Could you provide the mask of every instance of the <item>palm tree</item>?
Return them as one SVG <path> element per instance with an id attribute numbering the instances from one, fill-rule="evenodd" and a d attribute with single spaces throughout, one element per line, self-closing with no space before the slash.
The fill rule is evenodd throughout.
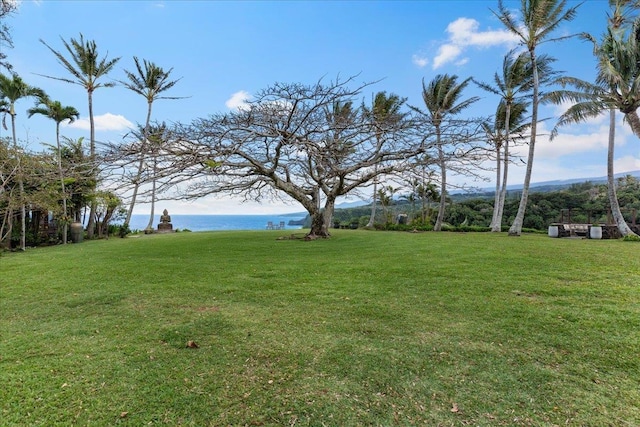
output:
<path id="1" fill-rule="evenodd" d="M 514 103 L 518 103 L 521 107 L 520 116 L 524 113 L 526 106 L 524 102 L 532 85 L 532 76 L 528 54 L 524 52 L 516 56 L 510 51 L 503 59 L 501 74 L 494 73 L 494 85 L 473 80 L 480 88 L 501 97 L 501 99 L 497 108 L 493 127 L 482 125 L 496 148 L 496 189 L 493 215 L 491 225 L 492 231 L 497 232 L 501 231 L 502 215 L 508 175 L 509 153 L 509 140 L 507 136 L 511 135 L 512 113 Z M 504 172 L 501 171 L 501 153 L 504 149 Z M 498 125 L 502 124 L 502 128 Z"/>
<path id="2" fill-rule="evenodd" d="M 607 158 L 608 195 L 612 214 L 619 230 L 623 236 L 634 234 L 626 222 L 621 212 L 616 192 L 614 176 L 615 116 L 616 109 L 623 113 L 625 119 L 636 136 L 640 136 L 640 122 L 637 111 L 640 106 L 640 18 L 636 18 L 630 28 L 626 24 L 628 20 L 627 16 L 638 4 L 632 0 L 610 0 L 613 12 L 609 17 L 609 25 L 600 45 L 591 34 L 582 34 L 583 38 L 594 43 L 594 54 L 597 60 L 597 75 L 595 83 L 569 77 L 561 79 L 561 83 L 573 86 L 575 90 L 554 91 L 549 94 L 549 99 L 556 103 L 572 100 L 573 104 L 559 119 L 552 133 L 552 138 L 556 136 L 560 126 L 579 122 L 596 117 L 605 112 L 609 112 L 609 132 Z"/>
<path id="3" fill-rule="evenodd" d="M 524 123 L 525 116 L 527 109 L 527 102 L 521 101 L 510 104 L 503 98 L 497 107 L 493 123 L 485 122 L 481 124 L 486 134 L 489 141 L 495 149 L 496 161 L 496 185 L 493 214 L 490 227 L 492 232 L 500 232 L 501 228 L 508 177 L 508 168 L 510 160 L 509 147 L 509 142 L 516 137 L 521 138 L 523 133 L 527 130 L 530 125 L 529 123 Z"/>
<path id="4" fill-rule="evenodd" d="M 16 130 L 16 116 L 15 103 L 22 98 L 31 97 L 40 97 L 45 96 L 44 92 L 40 89 L 29 85 L 22 80 L 17 74 L 12 74 L 11 78 L 0 73 L 0 112 L 7 114 L 11 117 L 11 125 L 13 146 L 16 152 L 16 159 L 18 174 L 18 179 L 19 193 L 21 201 L 21 220 L 20 249 L 24 251 L 26 248 L 26 205 L 24 199 L 24 182 L 20 170 L 21 156 L 18 149 Z M 3 118 L 3 126 L 4 124 L 4 116 Z"/>
<path id="5" fill-rule="evenodd" d="M 63 210 L 62 222 L 63 228 L 62 239 L 63 237 L 63 244 L 67 243 L 68 220 L 67 199 L 61 157 L 60 132 L 60 124 L 65 121 L 72 122 L 79 118 L 80 114 L 76 108 L 71 106 L 64 106 L 58 101 L 52 101 L 49 97 L 45 96 L 40 98 L 37 106 L 28 110 L 28 116 L 31 117 L 37 113 L 51 119 L 56 123 L 56 152 L 59 176 L 62 194 Z"/>
<path id="6" fill-rule="evenodd" d="M 151 168 L 152 172 L 151 180 L 152 184 L 151 195 L 151 203 L 150 218 L 147 227 L 145 228 L 145 232 L 151 232 L 153 229 L 153 224 L 157 186 L 158 172 L 158 157 L 167 139 L 167 127 L 165 123 L 154 125 L 149 125 L 147 128 L 147 132 L 146 137 L 152 159 L 152 164 Z"/>
<path id="7" fill-rule="evenodd" d="M 161 99 L 181 99 L 178 97 L 172 97 L 160 96 L 160 94 L 172 88 L 179 80 L 169 80 L 170 73 L 172 72 L 173 68 L 166 71 L 152 62 L 145 60 L 141 64 L 138 58 L 133 57 L 136 69 L 135 72 L 124 70 L 129 81 L 120 81 L 121 84 L 130 90 L 144 97 L 147 102 L 147 112 L 142 140 L 143 144 L 141 150 L 137 173 L 134 179 L 134 187 L 131 201 L 124 224 L 129 224 L 136 200 L 140 184 L 144 159 L 146 141 L 148 137 L 151 120 L 152 108 L 154 101 Z M 151 225 L 147 228 L 151 228 L 152 222 Z"/>
<path id="8" fill-rule="evenodd" d="M 62 39 L 63 44 L 71 59 L 67 59 L 61 52 L 56 51 L 40 38 L 40 40 L 56 57 L 61 65 L 71 74 L 73 78 L 67 78 L 43 76 L 72 84 L 78 84 L 87 91 L 90 128 L 90 158 L 95 167 L 96 154 L 95 139 L 95 127 L 93 111 L 93 92 L 98 88 L 115 86 L 114 82 L 98 82 L 101 78 L 106 76 L 114 67 L 121 57 L 108 60 L 104 57 L 100 60 L 95 40 L 85 40 L 81 33 L 78 40 L 71 38 L 69 42 Z M 87 234 L 90 239 L 94 236 L 96 202 L 92 202 L 90 215 L 87 227 Z"/>
<path id="9" fill-rule="evenodd" d="M 378 197 L 382 206 L 383 210 L 383 215 L 385 219 L 385 224 L 389 224 L 392 222 L 391 215 L 389 211 L 389 207 L 393 204 L 393 195 L 397 192 L 398 188 L 393 188 L 390 184 L 378 190 Z"/>
<path id="10" fill-rule="evenodd" d="M 540 84 L 536 50 L 539 45 L 547 41 L 564 39 L 571 36 L 550 39 L 551 34 L 564 22 L 572 20 L 575 16 L 579 5 L 566 9 L 566 0 L 521 0 L 520 12 L 523 22 L 518 21 L 512 11 L 504 5 L 503 0 L 498 0 L 498 12 L 493 12 L 509 31 L 518 37 L 520 44 L 526 47 L 529 56 L 533 74 L 531 126 L 529 148 L 524 181 L 521 198 L 517 214 L 509 231 L 509 235 L 517 236 L 521 234 L 528 197 L 534 157 L 537 129 L 539 101 L 539 88 Z"/>
<path id="11" fill-rule="evenodd" d="M 375 94 L 371 109 L 363 105 L 362 107 L 365 115 L 368 119 L 373 129 L 375 136 L 376 144 L 380 147 L 385 141 L 385 134 L 391 125 L 397 124 L 406 115 L 400 111 L 403 105 L 406 101 L 406 98 L 400 98 L 398 95 L 392 94 L 387 95 L 386 91 L 382 91 Z M 372 205 L 370 218 L 366 227 L 373 227 L 375 220 L 378 177 L 376 176 L 373 183 Z"/>
<path id="12" fill-rule="evenodd" d="M 460 101 L 463 91 L 471 80 L 469 77 L 458 84 L 458 76 L 445 74 L 443 75 L 438 75 L 426 86 L 423 78 L 422 84 L 423 88 L 422 93 L 423 100 L 428 111 L 427 115 L 417 108 L 411 107 L 422 114 L 427 116 L 431 124 L 435 127 L 436 135 L 436 144 L 438 152 L 438 161 L 441 172 L 441 179 L 440 202 L 438 214 L 434 227 L 434 231 L 441 231 L 446 205 L 446 188 L 447 184 L 446 165 L 446 160 L 444 150 L 444 144 L 442 140 L 441 127 L 442 123 L 448 116 L 457 114 L 478 100 L 479 96 Z"/>

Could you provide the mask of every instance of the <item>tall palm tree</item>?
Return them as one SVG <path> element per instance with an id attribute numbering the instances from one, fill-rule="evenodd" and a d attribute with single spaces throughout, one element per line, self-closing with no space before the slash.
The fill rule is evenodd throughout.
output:
<path id="1" fill-rule="evenodd" d="M 124 224 L 129 224 L 138 193 L 144 160 L 146 141 L 149 134 L 153 102 L 160 99 L 180 99 L 180 97 L 173 97 L 161 96 L 162 93 L 172 88 L 180 79 L 176 80 L 168 80 L 173 68 L 166 71 L 152 62 L 145 60 L 141 64 L 138 58 L 134 56 L 135 72 L 125 70 L 128 81 L 120 81 L 121 84 L 130 90 L 144 97 L 147 102 L 147 113 L 143 133 L 142 144 L 136 177 L 134 179 L 134 187 L 131 201 Z"/>
<path id="2" fill-rule="evenodd" d="M 628 25 L 629 15 L 638 5 L 634 0 L 610 0 L 612 13 L 609 17 L 609 24 L 601 44 L 590 34 L 582 34 L 583 38 L 594 43 L 594 54 L 597 60 L 597 75 L 595 83 L 569 77 L 561 79 L 561 83 L 573 86 L 575 90 L 554 91 L 549 94 L 549 99 L 557 104 L 569 100 L 574 104 L 559 118 L 552 132 L 552 138 L 556 136 L 560 126 L 579 122 L 596 117 L 605 112 L 609 112 L 609 132 L 607 158 L 608 195 L 612 214 L 619 230 L 623 236 L 634 234 L 626 222 L 621 212 L 616 192 L 614 176 L 615 118 L 616 109 L 623 113 L 625 119 L 636 136 L 640 136 L 640 122 L 637 111 L 640 106 L 640 18 L 635 18 L 632 25 Z"/>
<path id="3" fill-rule="evenodd" d="M 31 86 L 26 83 L 16 74 L 12 74 L 11 78 L 0 73 L 0 112 L 7 114 L 11 117 L 11 121 L 12 139 L 17 158 L 16 159 L 18 173 L 17 178 L 21 203 L 21 221 L 20 244 L 20 249 L 24 251 L 26 248 L 26 205 L 24 199 L 24 183 L 20 169 L 21 157 L 18 147 L 16 132 L 16 114 L 15 104 L 18 100 L 29 97 L 38 97 L 45 96 L 41 89 Z"/>
<path id="4" fill-rule="evenodd" d="M 446 203 L 446 190 L 447 182 L 446 159 L 442 137 L 441 127 L 443 122 L 449 116 L 457 114 L 475 102 L 479 100 L 479 97 L 472 97 L 464 100 L 460 100 L 463 91 L 472 79 L 468 78 L 458 84 L 458 76 L 445 74 L 443 75 L 437 75 L 427 86 L 423 78 L 422 84 L 423 88 L 422 93 L 422 97 L 428 111 L 427 115 L 417 108 L 411 107 L 422 114 L 427 116 L 431 124 L 435 127 L 436 135 L 436 143 L 438 155 L 438 161 L 441 173 L 440 203 L 437 218 L 434 227 L 434 231 L 441 231 L 445 213 Z"/>
<path id="5" fill-rule="evenodd" d="M 510 141 L 516 138 L 521 139 L 523 135 L 528 129 L 530 124 L 525 122 L 525 115 L 527 111 L 527 101 L 520 101 L 510 104 L 503 98 L 498 106 L 492 123 L 488 122 L 484 122 L 481 124 L 486 134 L 490 144 L 492 144 L 495 150 L 496 162 L 496 184 L 493 215 L 490 227 L 492 232 L 500 232 L 501 228 L 508 177 L 508 167 L 510 162 L 509 145 Z"/>
<path id="6" fill-rule="evenodd" d="M 528 155 L 525 176 L 519 208 L 513 223 L 509 230 L 509 235 L 519 236 L 521 232 L 528 198 L 536 143 L 539 101 L 539 88 L 540 84 L 537 60 L 537 47 L 544 42 L 563 39 L 571 36 L 551 38 L 552 33 L 564 22 L 572 20 L 575 16 L 579 5 L 566 9 L 567 0 L 521 0 L 520 11 L 522 21 L 517 20 L 513 12 L 505 6 L 503 0 L 498 0 L 498 12 L 493 12 L 511 33 L 517 36 L 521 45 L 525 46 L 529 55 L 533 74 L 531 128 Z"/>
<path id="7" fill-rule="evenodd" d="M 58 170 L 62 194 L 63 210 L 62 222 L 63 228 L 62 236 L 63 240 L 63 244 L 67 244 L 68 221 L 67 198 L 65 187 L 64 176 L 62 167 L 60 137 L 60 124 L 65 121 L 72 122 L 79 118 L 80 114 L 76 108 L 72 106 L 63 106 L 60 101 L 52 101 L 47 95 L 40 98 L 37 106 L 28 110 L 28 116 L 31 117 L 37 113 L 53 120 L 56 124 L 56 153 Z"/>
<path id="8" fill-rule="evenodd" d="M 532 76 L 528 71 L 529 56 L 524 52 L 515 57 L 513 52 L 509 52 L 503 59 L 501 74 L 494 73 L 494 85 L 473 80 L 479 87 L 502 98 L 497 107 L 493 129 L 486 125 L 484 127 L 493 143 L 496 149 L 496 189 L 491 227 L 493 232 L 501 231 L 502 211 L 504 201 L 502 188 L 506 192 L 506 184 L 508 176 L 509 152 L 509 140 L 507 136 L 511 134 L 510 126 L 512 122 L 512 107 L 516 101 L 524 107 L 523 101 L 532 83 Z M 501 153 L 504 149 L 504 172 L 501 171 Z M 499 128 L 499 123 L 503 125 L 504 132 Z"/>
<path id="9" fill-rule="evenodd" d="M 380 91 L 375 96 L 371 108 L 364 105 L 362 107 L 365 115 L 373 128 L 376 144 L 380 147 L 385 141 L 385 134 L 392 125 L 396 124 L 406 116 L 400 111 L 407 98 L 401 98 L 395 94 L 391 94 L 387 95 L 386 91 Z M 371 214 L 368 223 L 366 227 L 373 227 L 375 221 L 378 178 L 377 175 L 373 183 L 372 203 Z M 377 168 L 377 164 L 373 167 Z"/>
<path id="10" fill-rule="evenodd" d="M 100 59 L 96 43 L 92 40 L 85 40 L 81 33 L 79 39 L 71 38 L 69 42 L 62 40 L 64 46 L 69 56 L 69 60 L 60 52 L 55 50 L 44 41 L 40 40 L 56 57 L 59 63 L 71 74 L 73 78 L 68 78 L 45 76 L 54 79 L 83 87 L 87 91 L 90 128 L 90 157 L 95 166 L 96 157 L 95 136 L 95 127 L 93 111 L 93 92 L 97 89 L 103 87 L 112 87 L 116 84 L 112 82 L 99 82 L 99 80 L 107 75 L 114 68 L 120 57 L 107 60 L 106 56 Z M 92 202 L 90 215 L 87 227 L 87 234 L 90 239 L 94 236 L 96 202 Z"/>

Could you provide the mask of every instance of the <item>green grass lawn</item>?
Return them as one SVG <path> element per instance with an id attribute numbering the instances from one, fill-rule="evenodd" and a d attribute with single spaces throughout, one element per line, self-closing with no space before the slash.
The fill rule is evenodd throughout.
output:
<path id="1" fill-rule="evenodd" d="M 640 244 L 609 240 L 552 239 L 541 235 L 525 235 L 517 238 L 487 233 L 405 233 L 340 230 L 328 241 L 277 240 L 287 231 L 185 233 L 99 241 L 37 249 L 0 256 L 0 425 L 168 425 L 361 426 L 365 425 L 494 426 L 640 426 Z M 198 348 L 187 348 L 188 341 L 196 341 Z"/>

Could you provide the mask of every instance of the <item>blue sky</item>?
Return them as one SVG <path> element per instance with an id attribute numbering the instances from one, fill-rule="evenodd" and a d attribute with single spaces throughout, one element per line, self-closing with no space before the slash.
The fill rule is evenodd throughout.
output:
<path id="1" fill-rule="evenodd" d="M 421 83 L 443 73 L 490 82 L 506 54 L 516 44 L 493 14 L 498 0 L 350 1 L 76 1 L 45 0 L 21 2 L 18 12 L 8 20 L 15 47 L 6 52 L 17 73 L 29 84 L 43 88 L 52 98 L 79 109 L 82 119 L 62 129 L 62 134 L 73 138 L 88 136 L 87 93 L 80 87 L 39 76 L 70 77 L 39 38 L 62 53 L 63 41 L 80 35 L 96 41 L 101 57 L 122 57 L 108 80 L 125 80 L 123 69 L 133 70 L 133 56 L 149 60 L 166 69 L 173 68 L 172 77 L 181 81 L 166 95 L 187 98 L 176 100 L 158 100 L 154 105 L 153 120 L 182 123 L 236 107 L 246 98 L 275 82 L 312 83 L 323 77 L 330 79 L 358 75 L 357 82 L 379 81 L 362 98 L 368 101 L 374 92 L 385 90 L 408 98 L 408 103 L 422 108 Z M 607 118 L 585 124 L 564 128 L 553 143 L 543 136 L 538 142 L 532 182 L 606 175 Z M 94 95 L 94 113 L 98 122 L 97 139 L 116 142 L 135 124 L 144 122 L 147 102 L 140 96 L 122 87 L 98 89 Z M 575 77 L 592 79 L 595 65 L 590 44 L 576 39 L 542 45 L 539 51 L 557 57 L 555 68 Z M 188 204 L 160 202 L 160 211 L 166 206 L 171 213 L 264 213 L 301 210 L 299 205 L 251 204 L 238 205 L 234 200 L 210 198 Z M 33 103 L 27 100 L 18 102 L 18 136 L 34 151 L 43 143 L 54 141 L 54 123 L 40 116 L 27 119 L 26 111 Z M 574 21 L 564 24 L 557 34 L 566 35 L 586 31 L 598 36 L 604 31 L 608 6 L 607 0 L 586 0 Z M 640 170 L 640 145 L 625 123 L 619 122 L 616 151 L 616 172 Z M 465 95 L 483 97 L 467 114 L 473 116 L 489 114 L 495 110 L 497 98 L 470 85 Z M 540 127 L 543 134 L 562 110 L 559 106 L 545 108 L 541 116 L 553 118 Z M 522 184 L 525 166 L 511 168 L 509 184 Z M 453 183 L 492 187 L 493 182 L 471 182 L 468 178 L 452 177 Z M 520 1 L 505 1 L 506 6 L 516 8 Z M 140 205 L 135 213 L 147 213 L 148 206 Z"/>

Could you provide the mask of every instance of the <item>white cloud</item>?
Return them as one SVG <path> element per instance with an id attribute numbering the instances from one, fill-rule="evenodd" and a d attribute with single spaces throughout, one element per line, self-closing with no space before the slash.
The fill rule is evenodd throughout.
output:
<path id="1" fill-rule="evenodd" d="M 412 56 L 412 60 L 413 64 L 414 64 L 420 68 L 424 68 L 428 63 L 428 59 L 425 57 L 415 54 Z"/>
<path id="2" fill-rule="evenodd" d="M 438 50 L 438 54 L 433 61 L 433 69 L 436 69 L 449 62 L 453 61 L 460 56 L 462 52 L 462 48 L 458 46 L 451 44 L 446 44 L 441 46 Z"/>
<path id="3" fill-rule="evenodd" d="M 474 19 L 466 18 L 462 17 L 450 23 L 447 27 L 446 31 L 449 35 L 448 39 L 445 43 L 441 45 L 436 56 L 433 61 L 433 69 L 436 69 L 448 63 L 452 62 L 458 65 L 466 63 L 468 59 L 457 60 L 468 47 L 485 48 L 502 45 L 511 46 L 515 46 L 518 41 L 517 37 L 506 30 L 497 30 L 479 31 L 479 22 Z"/>
<path id="4" fill-rule="evenodd" d="M 615 160 L 614 165 L 614 171 L 617 173 L 622 173 L 628 171 L 635 171 L 640 170 L 640 156 L 636 157 L 629 155 Z"/>
<path id="5" fill-rule="evenodd" d="M 135 127 L 135 125 L 121 115 L 116 115 L 109 113 L 104 114 L 93 117 L 96 131 L 119 131 L 131 129 Z M 90 122 L 88 117 L 84 118 L 84 117 L 66 125 L 71 128 L 86 130 L 90 130 Z"/>
<path id="6" fill-rule="evenodd" d="M 228 109 L 234 109 L 241 110 L 247 108 L 248 103 L 246 102 L 251 99 L 251 95 L 247 92 L 243 90 L 241 90 L 231 95 L 231 96 L 225 103 Z"/>

